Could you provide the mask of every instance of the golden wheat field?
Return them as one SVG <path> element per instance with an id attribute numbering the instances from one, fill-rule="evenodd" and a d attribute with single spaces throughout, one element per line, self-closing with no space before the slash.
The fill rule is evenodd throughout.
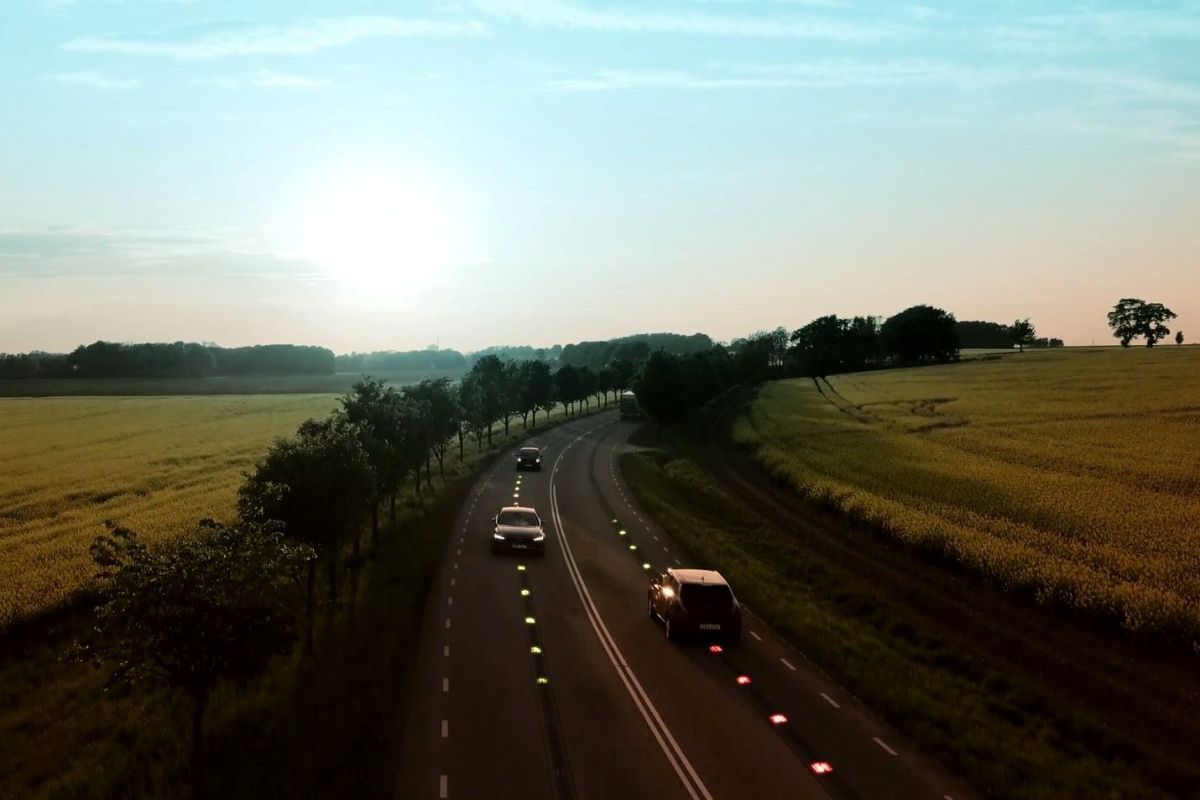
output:
<path id="1" fill-rule="evenodd" d="M 1118 618 L 1128 628 L 1200 640 L 1200 347 L 1160 347 L 1155 350 L 1106 348 L 1029 352 L 986 361 L 838 376 L 825 381 L 791 380 L 766 385 L 746 415 L 735 422 L 734 437 L 756 447 L 759 459 L 802 491 L 907 542 L 936 549 L 1011 588 L 1035 591 L 1039 599 Z"/>
<path id="2" fill-rule="evenodd" d="M 327 415 L 338 399 L 332 395 L 251 395 L 208 397 L 115 397 L 0 399 L 0 629 L 25 616 L 63 602 L 93 577 L 87 548 L 110 518 L 134 529 L 151 542 L 169 536 L 204 517 L 229 517 L 243 471 L 264 453 L 272 438 L 291 434 L 304 418 Z"/>

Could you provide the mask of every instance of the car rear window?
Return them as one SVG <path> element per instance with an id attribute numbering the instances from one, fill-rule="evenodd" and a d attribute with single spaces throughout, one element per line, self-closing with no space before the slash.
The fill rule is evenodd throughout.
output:
<path id="1" fill-rule="evenodd" d="M 717 615 L 729 613 L 732 609 L 732 594 L 728 586 L 719 585 L 684 584 L 681 588 L 680 598 L 683 605 L 689 612 L 705 615 L 712 614 Z"/>
<path id="2" fill-rule="evenodd" d="M 535 512 L 529 511 L 504 511 L 499 514 L 498 520 L 498 524 L 509 526 L 531 526 L 536 527 L 539 523 L 539 519 Z"/>

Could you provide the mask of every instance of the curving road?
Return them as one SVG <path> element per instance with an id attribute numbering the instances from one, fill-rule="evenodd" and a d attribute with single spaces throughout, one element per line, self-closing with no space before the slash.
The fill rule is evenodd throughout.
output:
<path id="1" fill-rule="evenodd" d="M 605 414 L 574 421 L 542 434 L 532 442 L 546 448 L 543 472 L 516 472 L 508 454 L 477 483 L 460 515 L 429 600 L 405 733 L 398 798 L 424 798 L 690 798 L 696 800 L 767 798 L 920 798 L 964 800 L 975 796 L 960 782 L 924 756 L 749 613 L 741 647 L 714 654 L 702 643 L 674 645 L 646 615 L 647 577 L 669 566 L 696 566 L 639 510 L 617 473 L 616 460 L 634 426 Z M 547 525 L 545 558 L 495 556 L 490 552 L 491 516 L 515 499 L 537 509 Z"/>

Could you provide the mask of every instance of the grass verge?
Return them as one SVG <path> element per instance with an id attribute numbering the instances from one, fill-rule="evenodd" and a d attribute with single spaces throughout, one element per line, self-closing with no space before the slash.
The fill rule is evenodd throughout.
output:
<path id="1" fill-rule="evenodd" d="M 835 561 L 805 546 L 804 539 L 733 495 L 694 458 L 685 443 L 673 443 L 672 452 L 630 453 L 620 460 L 623 475 L 643 508 L 699 562 L 719 569 L 729 576 L 747 605 L 865 703 L 986 796 L 1028 800 L 1058 798 L 1162 798 L 1168 777 L 1148 773 L 1138 761 L 1138 752 L 1075 709 L 1063 706 L 1020 677 L 994 668 L 909 617 L 876 586 Z"/>

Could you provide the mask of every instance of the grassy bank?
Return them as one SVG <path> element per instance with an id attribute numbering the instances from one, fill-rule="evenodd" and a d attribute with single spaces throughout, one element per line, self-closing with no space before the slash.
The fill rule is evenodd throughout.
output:
<path id="1" fill-rule="evenodd" d="M 923 748 L 988 796 L 1019 798 L 1162 798 L 1166 787 L 1176 785 L 1179 777 L 1155 773 L 1156 765 L 1141 761 L 1139 749 L 1011 672 L 1002 669 L 906 613 L 880 585 L 841 558 L 811 547 L 786 517 L 772 516 L 708 470 L 705 453 L 676 441 L 670 453 L 629 454 L 622 459 L 621 470 L 642 506 L 700 563 L 716 567 L 730 577 L 744 601 L 813 660 Z M 871 547 L 870 542 L 850 539 L 849 546 Z"/>

